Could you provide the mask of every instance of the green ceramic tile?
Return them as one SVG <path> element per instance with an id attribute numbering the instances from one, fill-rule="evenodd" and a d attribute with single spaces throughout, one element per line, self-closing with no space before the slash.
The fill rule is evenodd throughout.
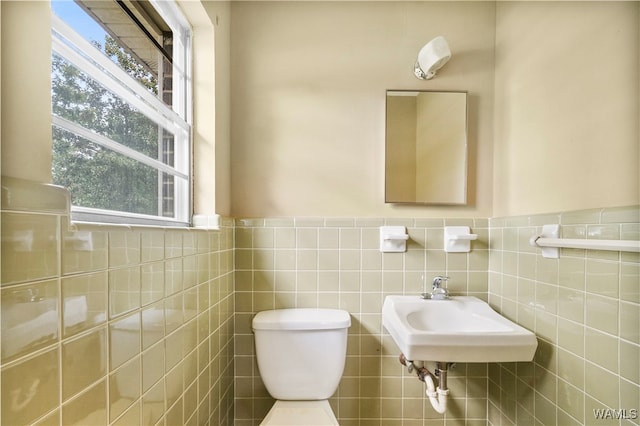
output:
<path id="1" fill-rule="evenodd" d="M 640 346 L 623 340 L 620 340 L 620 376 L 636 384 L 640 384 Z"/>
<path id="2" fill-rule="evenodd" d="M 585 363 L 585 392 L 591 397 L 602 403 L 606 407 L 620 407 L 619 392 L 619 376 L 589 362 Z"/>
<path id="3" fill-rule="evenodd" d="M 602 223 L 636 223 L 640 222 L 640 206 L 627 206 L 623 207 L 605 208 L 602 213 Z"/>
<path id="4" fill-rule="evenodd" d="M 140 359 L 138 357 L 114 372 L 109 377 L 109 413 L 111 422 L 115 420 L 132 406 L 136 407 L 140 404 L 132 404 L 139 398 L 141 389 L 140 382 L 141 373 L 140 370 Z M 128 422 L 122 422 L 123 425 Z M 137 418 L 134 414 L 133 418 Z"/>
<path id="5" fill-rule="evenodd" d="M 320 228 L 318 231 L 318 247 L 321 249 L 339 249 L 339 229 L 335 228 Z"/>
<path id="6" fill-rule="evenodd" d="M 59 294 L 59 283 L 57 279 L 3 288 L 1 289 L 0 298 L 2 307 L 0 311 L 2 328 L 1 338 L 2 362 L 5 363 L 53 344 L 59 341 L 60 335 L 58 320 L 60 314 L 58 306 Z M 78 315 L 82 316 L 83 300 L 74 300 L 74 306 L 77 306 Z M 75 322 L 81 321 L 83 318 L 77 318 Z"/>
<path id="7" fill-rule="evenodd" d="M 586 301 L 586 312 L 585 310 L 586 325 L 607 333 L 614 334 L 614 335 L 618 333 L 618 325 L 619 311 L 618 300 L 589 294 L 587 294 Z"/>
<path id="8" fill-rule="evenodd" d="M 624 302 L 620 302 L 619 308 L 620 310 L 620 337 L 636 344 L 640 345 L 640 304 Z"/>
<path id="9" fill-rule="evenodd" d="M 59 403 L 60 393 L 59 349 L 55 348 L 16 363 L 2 369 L 0 382 L 3 399 L 2 423 L 9 425 L 21 425 L 30 424 L 41 416 L 57 407 Z"/>
<path id="10" fill-rule="evenodd" d="M 109 231 L 109 268 L 138 265 L 141 259 L 140 233 L 131 231 Z"/>
<path id="11" fill-rule="evenodd" d="M 56 277 L 59 273 L 58 261 L 60 250 L 59 216 L 50 215 L 42 215 L 15 213 L 2 213 L 1 226 L 2 239 L 1 256 L 1 284 L 5 286 L 10 284 Z"/>
<path id="12" fill-rule="evenodd" d="M 612 372 L 616 373 L 619 371 L 618 366 L 618 339 L 615 337 L 590 328 L 585 328 L 585 359 Z"/>
<path id="13" fill-rule="evenodd" d="M 605 260 L 587 259 L 586 264 L 586 291 L 592 293 L 605 296 L 614 297 L 618 297 L 619 293 L 619 263 Z"/>
<path id="14" fill-rule="evenodd" d="M 108 275 L 109 285 L 109 315 L 111 319 L 121 315 L 132 311 L 141 306 L 141 270 L 139 266 L 127 268 L 110 270 Z"/>
<path id="15" fill-rule="evenodd" d="M 103 380 L 93 387 L 76 398 L 63 405 L 62 410 L 62 424 L 67 425 L 95 425 L 107 423 L 107 401 L 106 380 Z"/>
<path id="16" fill-rule="evenodd" d="M 632 263 L 621 263 L 620 268 L 620 299 L 628 302 L 640 303 L 640 264 Z"/>
<path id="17" fill-rule="evenodd" d="M 2 210 L 15 211 L 24 211 L 44 213 L 51 213 L 63 215 L 69 214 L 71 202 L 71 197 L 68 190 L 58 186 L 5 176 L 2 176 L 1 180 L 3 193 L 2 194 Z"/>
<path id="18" fill-rule="evenodd" d="M 107 337 L 106 329 L 102 327 L 97 330 L 76 339 L 65 341 L 62 346 L 62 395 L 63 401 L 68 400 L 72 396 L 82 391 L 106 375 L 107 368 L 105 360 Z"/>
<path id="19" fill-rule="evenodd" d="M 573 211 L 562 213 L 561 217 L 561 221 L 562 225 L 575 224 L 582 224 L 599 223 L 601 215 L 601 209 L 592 209 L 586 210 Z"/>
<path id="20" fill-rule="evenodd" d="M 62 273 L 65 275 L 102 270 L 107 268 L 108 260 L 108 232 L 92 230 L 69 230 L 69 226 L 64 219 L 61 223 L 62 227 Z"/>
<path id="21" fill-rule="evenodd" d="M 584 327 L 582 324 L 562 318 L 558 318 L 558 343 L 560 347 L 578 356 L 583 356 L 584 352 L 584 338 L 585 334 Z"/>
<path id="22" fill-rule="evenodd" d="M 558 352 L 558 377 L 574 387 L 580 389 L 584 389 L 584 383 L 585 361 L 582 357 L 565 350 L 559 349 Z"/>
<path id="23" fill-rule="evenodd" d="M 558 383 L 558 399 L 557 403 L 558 407 L 572 417 L 580 424 L 584 424 L 583 420 L 584 416 L 584 393 L 578 388 L 559 378 Z M 561 425 L 566 423 L 557 423 Z"/>

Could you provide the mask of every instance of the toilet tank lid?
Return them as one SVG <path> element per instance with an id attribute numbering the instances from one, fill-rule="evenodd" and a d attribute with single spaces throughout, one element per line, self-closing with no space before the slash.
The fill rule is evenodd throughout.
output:
<path id="1" fill-rule="evenodd" d="M 252 322 L 252 328 L 255 330 L 314 330 L 341 329 L 350 327 L 351 323 L 350 315 L 347 311 L 335 309 L 330 309 L 296 308 L 294 309 L 281 309 L 264 311 L 257 313 Z"/>

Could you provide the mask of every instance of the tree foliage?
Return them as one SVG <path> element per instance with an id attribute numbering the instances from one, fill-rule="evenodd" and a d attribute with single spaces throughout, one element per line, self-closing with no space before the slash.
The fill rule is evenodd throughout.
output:
<path id="1" fill-rule="evenodd" d="M 158 209 L 160 193 L 158 171 L 143 164 L 54 126 L 53 133 L 53 183 L 69 188 L 72 195 L 72 203 L 77 206 L 158 215 Z M 159 147 L 162 131 L 157 125 L 127 103 L 61 57 L 54 55 L 52 59 L 52 109 L 54 114 L 74 122 L 101 135 L 153 158 L 158 158 Z M 115 40 L 108 36 L 105 39 L 104 51 L 98 43 L 94 43 L 149 91 L 157 94 L 157 79 L 117 44 Z"/>

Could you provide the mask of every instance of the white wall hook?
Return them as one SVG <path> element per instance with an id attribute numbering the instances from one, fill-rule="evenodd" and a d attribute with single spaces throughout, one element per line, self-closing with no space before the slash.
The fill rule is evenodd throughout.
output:
<path id="1" fill-rule="evenodd" d="M 444 250 L 447 252 L 470 252 L 470 242 L 477 239 L 479 235 L 470 233 L 470 228 L 466 226 L 446 226 L 444 229 Z"/>
<path id="2" fill-rule="evenodd" d="M 406 252 L 406 244 L 409 239 L 405 226 L 382 226 L 380 229 L 380 252 Z"/>

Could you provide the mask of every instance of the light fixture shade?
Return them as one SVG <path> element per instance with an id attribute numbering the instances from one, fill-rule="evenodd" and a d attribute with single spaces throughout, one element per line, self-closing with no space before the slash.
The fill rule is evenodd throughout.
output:
<path id="1" fill-rule="evenodd" d="M 436 73 L 451 57 L 451 52 L 448 44 L 446 40 L 443 36 L 438 36 L 422 47 L 418 54 L 418 57 L 414 67 L 414 72 L 417 78 L 422 79 L 430 79 L 434 77 Z"/>

